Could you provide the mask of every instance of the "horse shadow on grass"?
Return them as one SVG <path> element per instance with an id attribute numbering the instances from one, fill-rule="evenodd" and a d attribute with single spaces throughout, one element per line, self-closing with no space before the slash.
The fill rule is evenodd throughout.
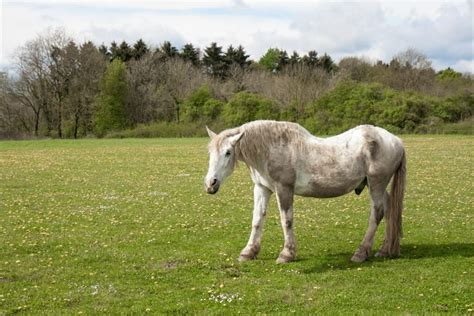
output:
<path id="1" fill-rule="evenodd" d="M 474 257 L 474 243 L 451 243 L 447 244 L 403 244 L 401 247 L 401 255 L 397 258 L 391 259 L 374 257 L 375 249 L 369 259 L 363 263 L 354 263 L 349 260 L 353 254 L 352 252 L 347 252 L 331 254 L 328 254 L 321 258 L 314 259 L 310 258 L 300 258 L 300 262 L 315 260 L 314 264 L 311 268 L 304 269 L 300 272 L 307 274 L 316 273 L 322 273 L 331 270 L 348 270 L 375 265 L 379 265 L 384 262 L 388 262 L 392 260 L 414 260 L 430 258 L 463 257 Z"/>

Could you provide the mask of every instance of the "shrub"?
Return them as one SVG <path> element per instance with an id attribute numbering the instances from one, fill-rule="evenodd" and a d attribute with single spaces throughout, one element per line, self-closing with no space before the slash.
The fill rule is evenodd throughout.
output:
<path id="1" fill-rule="evenodd" d="M 182 105 L 183 115 L 184 121 L 189 122 L 202 121 L 206 121 L 208 122 L 217 119 L 221 113 L 223 102 L 219 100 L 213 98 L 210 89 L 208 85 L 204 85 L 194 92 L 184 101 Z"/>
<path id="2" fill-rule="evenodd" d="M 127 130 L 109 132 L 105 137 L 108 138 L 143 138 L 166 137 L 203 137 L 207 135 L 204 123 L 192 123 L 158 122 L 160 123 L 145 124 L 141 124 L 132 129 L 125 129 Z"/>
<path id="3" fill-rule="evenodd" d="M 210 88 L 206 85 L 204 85 L 195 91 L 184 101 L 182 105 L 183 117 L 184 120 L 189 122 L 194 121 L 201 118 L 203 114 L 203 109 L 204 105 L 211 97 Z"/>
<path id="4" fill-rule="evenodd" d="M 224 105 L 223 118 L 225 123 L 232 126 L 237 126 L 250 121 L 260 119 L 279 119 L 279 113 L 278 109 L 272 100 L 266 98 L 253 93 L 245 92 L 238 92 Z"/>
<path id="5" fill-rule="evenodd" d="M 342 81 L 335 88 L 324 95 L 313 103 L 304 124 L 313 133 L 334 134 L 361 124 L 372 124 L 387 128 L 392 131 L 399 132 L 414 132 L 425 133 L 440 129 L 444 122 L 454 122 L 471 117 L 474 111 L 474 96 L 466 93 L 458 96 L 445 99 L 423 95 L 419 93 L 409 92 L 399 92 L 375 83 L 357 83 L 353 81 Z"/>

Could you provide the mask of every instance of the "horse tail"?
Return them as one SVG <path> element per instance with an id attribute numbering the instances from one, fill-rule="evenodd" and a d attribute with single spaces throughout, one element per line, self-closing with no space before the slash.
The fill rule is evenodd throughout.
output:
<path id="1" fill-rule="evenodd" d="M 405 151 L 403 151 L 401 162 L 394 174 L 392 184 L 389 201 L 389 211 L 385 214 L 386 220 L 386 241 L 387 251 L 389 256 L 398 256 L 400 253 L 400 240 L 402 236 L 402 220 L 403 202 L 406 184 L 406 160 Z"/>

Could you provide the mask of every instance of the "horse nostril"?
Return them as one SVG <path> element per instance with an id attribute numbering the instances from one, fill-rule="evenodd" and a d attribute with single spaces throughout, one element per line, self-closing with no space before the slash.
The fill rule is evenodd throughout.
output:
<path id="1" fill-rule="evenodd" d="M 215 177 L 213 180 L 212 178 L 211 185 L 212 186 L 213 186 L 217 183 L 217 179 Z"/>

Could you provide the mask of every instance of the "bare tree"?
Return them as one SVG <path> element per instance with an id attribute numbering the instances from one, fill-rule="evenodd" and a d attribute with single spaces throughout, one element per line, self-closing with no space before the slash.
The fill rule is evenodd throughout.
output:
<path id="1" fill-rule="evenodd" d="M 205 83 L 206 78 L 199 69 L 193 66 L 191 62 L 187 62 L 177 58 L 169 59 L 163 64 L 164 68 L 164 72 L 166 77 L 163 84 L 166 90 L 174 101 L 174 107 L 176 115 L 175 118 L 177 122 L 180 122 L 180 115 L 181 105 L 185 98 L 192 92 Z"/>
<path id="2" fill-rule="evenodd" d="M 161 61 L 161 53 L 151 53 L 149 52 L 137 60 L 132 60 L 128 62 L 127 67 L 128 96 L 127 109 L 131 121 L 133 125 L 141 123 L 146 123 L 159 120 L 172 120 L 174 112 L 171 105 L 172 101 L 170 97 L 163 99 L 163 94 L 160 88 L 164 75 L 164 71 L 160 65 Z"/>
<path id="3" fill-rule="evenodd" d="M 372 69 L 374 66 L 369 62 L 360 58 L 354 57 L 347 57 L 340 60 L 339 65 L 339 73 L 347 78 L 352 80 L 359 81 L 367 82 L 372 80 L 372 76 L 373 72 Z"/>
<path id="4" fill-rule="evenodd" d="M 397 61 L 402 67 L 418 69 L 422 70 L 431 68 L 431 62 L 426 55 L 412 48 L 410 48 L 405 51 L 399 53 L 393 57 L 393 60 Z"/>
<path id="5" fill-rule="evenodd" d="M 34 128 L 35 135 L 38 135 L 41 113 L 43 113 L 47 126 L 47 135 L 54 129 L 56 129 L 60 137 L 62 133 L 61 127 L 62 121 L 62 110 L 64 95 L 64 80 L 62 80 L 58 70 L 58 51 L 66 46 L 68 39 L 63 30 L 59 29 L 53 31 L 49 31 L 43 35 L 38 35 L 36 39 L 28 42 L 18 50 L 16 62 L 16 69 L 19 75 L 19 79 L 13 91 L 19 102 L 33 111 L 35 117 Z"/>
<path id="6" fill-rule="evenodd" d="M 311 67 L 302 63 L 289 64 L 278 73 L 273 73 L 259 69 L 255 69 L 244 73 L 243 84 L 246 90 L 262 95 L 276 102 L 282 112 L 288 112 L 287 119 L 298 120 L 304 117 L 305 110 L 307 105 L 318 97 L 329 88 L 330 80 L 332 76 L 321 68 L 315 67 Z"/>
<path id="7" fill-rule="evenodd" d="M 0 138 L 13 138 L 29 134 L 33 131 L 34 121 L 33 113 L 30 108 L 24 105 L 14 92 L 15 86 L 17 82 L 8 77 L 6 73 L 0 72 Z"/>
<path id="8" fill-rule="evenodd" d="M 63 138 L 63 121 L 65 101 L 66 97 L 68 96 L 72 80 L 76 73 L 78 64 L 77 58 L 78 60 L 79 51 L 75 43 L 71 40 L 69 40 L 63 32 L 56 32 L 46 38 L 46 44 L 50 51 L 49 76 L 49 86 L 53 96 L 53 102 L 56 132 L 59 138 Z"/>
<path id="9" fill-rule="evenodd" d="M 288 107 L 290 106 L 295 113 L 294 119 L 297 120 L 305 116 L 306 106 L 310 103 L 319 98 L 321 94 L 327 90 L 331 75 L 322 68 L 316 67 L 310 67 L 304 64 L 298 64 L 294 65 L 287 65 L 281 75 L 277 76 L 277 80 L 276 84 L 277 90 L 281 93 L 277 93 L 280 102 Z"/>
<path id="10" fill-rule="evenodd" d="M 40 38 L 33 41 L 27 42 L 24 46 L 19 49 L 17 57 L 16 65 L 19 76 L 19 79 L 12 88 L 12 93 L 19 102 L 24 106 L 31 109 L 34 114 L 34 130 L 35 136 L 38 136 L 41 112 L 48 116 L 49 112 L 49 108 L 48 104 L 50 100 L 50 96 L 48 90 L 48 79 L 47 52 L 43 44 L 43 42 Z M 52 128 L 47 118 L 48 131 Z"/>
<path id="11" fill-rule="evenodd" d="M 381 68 L 378 69 L 383 71 L 384 75 L 381 81 L 386 84 L 398 90 L 415 90 L 425 92 L 429 92 L 433 86 L 435 77 L 435 73 L 431 66 L 431 61 L 424 54 L 413 49 L 409 49 L 394 56 L 388 67 L 385 71 Z"/>
<path id="12" fill-rule="evenodd" d="M 81 129 L 83 135 L 93 130 L 93 121 L 94 105 L 95 99 L 99 91 L 99 82 L 105 70 L 106 64 L 106 59 L 92 42 L 87 42 L 82 44 L 77 52 L 72 49 L 68 53 L 73 55 L 67 58 L 67 60 L 76 62 L 74 71 L 69 78 L 70 81 L 68 89 L 67 99 L 65 112 L 65 116 L 71 126 L 73 138 L 77 138 Z"/>
<path id="13" fill-rule="evenodd" d="M 24 113 L 20 117 L 27 116 L 25 117 L 31 116 L 26 113 L 31 113 L 32 120 L 22 119 L 22 124 L 25 130 L 33 132 L 36 137 L 39 133 L 40 122 L 42 110 L 46 101 L 46 97 L 47 92 L 44 86 L 42 80 L 32 80 L 26 76 L 22 75 L 19 80 L 9 82 L 6 88 L 9 101 L 8 103 L 11 108 L 11 103 L 16 103 L 16 107 L 20 113 Z"/>
<path id="14" fill-rule="evenodd" d="M 185 98 L 193 91 L 206 82 L 207 78 L 201 71 L 190 62 L 177 57 L 165 59 L 161 58 L 160 53 L 152 54 L 150 53 L 138 60 L 128 62 L 128 83 L 130 88 L 130 92 L 128 108 L 134 123 L 145 123 L 156 120 L 175 121 L 180 122 L 180 115 L 181 105 Z"/>

